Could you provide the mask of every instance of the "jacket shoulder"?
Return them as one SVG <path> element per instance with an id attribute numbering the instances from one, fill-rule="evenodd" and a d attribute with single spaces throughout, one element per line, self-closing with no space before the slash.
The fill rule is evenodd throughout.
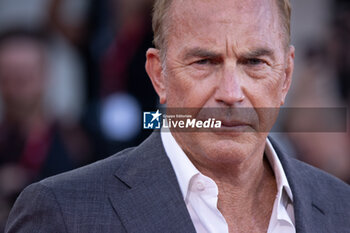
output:
<path id="1" fill-rule="evenodd" d="M 108 197 L 113 189 L 122 187 L 113 175 L 115 171 L 132 152 L 135 148 L 129 148 L 112 156 L 89 165 L 67 172 L 47 178 L 39 182 L 30 185 L 22 191 L 10 213 L 5 231 L 6 233 L 19 232 L 67 232 L 72 230 L 72 232 L 100 232 L 102 228 L 104 232 L 114 232 L 110 229 L 117 229 L 118 232 L 124 232 L 124 228 L 115 216 L 113 208 L 108 201 Z M 87 210 L 93 210 L 92 212 Z"/>
<path id="2" fill-rule="evenodd" d="M 342 201 L 340 200 L 347 201 L 350 210 L 350 185 L 349 185 L 343 181 L 336 177 L 317 168 L 293 158 L 288 159 L 298 172 L 298 176 L 301 181 L 304 181 L 306 185 L 311 185 L 309 186 L 314 187 L 314 191 L 318 191 L 315 194 L 321 195 L 329 200 L 333 199 L 338 202 Z"/>
<path id="3" fill-rule="evenodd" d="M 39 182 L 41 185 L 46 186 L 52 188 L 57 188 L 72 187 L 76 188 L 84 184 L 100 184 L 106 182 L 106 178 L 112 176 L 115 171 L 120 167 L 125 160 L 136 148 L 128 148 L 124 150 L 104 159 L 100 160 L 88 165 L 66 172 L 47 178 Z"/>

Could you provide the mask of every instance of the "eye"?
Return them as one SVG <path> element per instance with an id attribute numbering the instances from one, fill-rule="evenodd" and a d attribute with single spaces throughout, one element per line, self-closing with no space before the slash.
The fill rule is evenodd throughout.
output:
<path id="1" fill-rule="evenodd" d="M 204 65 L 209 64 L 212 62 L 208 59 L 201 59 L 194 62 L 194 64 Z"/>
<path id="2" fill-rule="evenodd" d="M 267 62 L 261 59 L 257 58 L 245 58 L 247 59 L 242 59 L 241 62 L 241 64 L 246 65 L 252 66 L 256 66 L 265 64 L 269 64 Z"/>
<path id="3" fill-rule="evenodd" d="M 221 63 L 223 61 L 219 58 L 201 58 L 203 59 L 199 59 L 193 62 L 192 64 L 199 65 L 217 65 Z"/>
<path id="4" fill-rule="evenodd" d="M 246 59 L 244 62 L 244 64 L 251 65 L 253 65 L 251 66 L 263 64 L 266 63 L 262 60 L 257 58 L 248 58 L 250 59 Z"/>

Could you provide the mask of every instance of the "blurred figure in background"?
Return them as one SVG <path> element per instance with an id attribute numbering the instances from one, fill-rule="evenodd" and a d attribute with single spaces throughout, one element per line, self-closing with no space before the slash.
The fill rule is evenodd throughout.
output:
<path id="1" fill-rule="evenodd" d="M 296 55 L 298 62 L 298 71 L 294 76 L 294 86 L 288 102 L 288 107 L 317 108 L 319 107 L 328 108 L 330 112 L 335 107 L 350 107 L 350 11 L 350 3 L 346 0 L 339 0 L 327 1 L 325 0 L 321 3 L 327 3 L 324 12 L 330 15 L 327 16 L 315 13 L 313 14 L 304 15 L 303 21 L 316 22 L 315 26 L 323 30 L 323 33 L 319 33 L 315 35 L 309 35 L 296 41 L 296 48 L 302 47 L 301 53 Z M 343 120 L 341 115 L 331 120 L 327 119 L 326 116 L 320 115 L 311 117 L 296 111 L 290 111 L 291 115 L 288 116 L 284 123 L 286 132 L 292 132 L 287 134 L 294 148 L 295 153 L 295 157 L 332 174 L 350 184 L 350 140 L 349 123 L 350 118 L 348 110 L 348 128 L 346 132 L 309 132 L 299 133 L 293 132 L 293 127 L 297 126 L 320 125 L 334 125 L 338 122 Z M 302 4 L 306 4 L 314 1 L 308 1 Z M 313 30 L 307 30 L 312 34 Z M 316 16 L 321 17 L 313 20 Z"/>
<path id="2" fill-rule="evenodd" d="M 334 126 L 338 123 L 346 120 L 346 117 L 335 113 L 337 107 L 346 107 L 345 103 L 340 97 L 336 80 L 336 70 L 331 61 L 330 51 L 326 49 L 329 47 L 325 45 L 317 45 L 313 44 L 306 52 L 303 58 L 305 62 L 298 77 L 299 82 L 296 88 L 295 94 L 289 103 L 292 107 L 306 108 L 306 111 L 295 111 L 291 110 L 285 121 L 285 129 L 295 149 L 295 156 L 301 160 L 330 173 L 347 182 L 350 182 L 350 151 L 349 136 L 346 132 L 346 127 L 341 129 L 343 132 L 334 130 L 334 132 L 323 131 L 324 125 Z M 315 132 L 308 132 L 305 130 L 302 132 L 295 132 L 296 128 L 306 129 L 313 124 Z M 317 114 L 317 108 L 324 108 L 325 110 L 334 113 L 326 114 Z M 313 114 L 307 114 L 307 111 L 313 109 Z"/>
<path id="3" fill-rule="evenodd" d="M 339 92 L 341 95 L 342 99 L 346 101 L 348 107 L 350 107 L 350 2 L 347 0 L 336 0 L 336 13 L 334 14 L 334 18 L 332 28 L 332 39 L 331 43 L 332 47 L 332 52 L 331 54 L 333 63 L 336 68 L 336 73 L 338 81 Z M 350 139 L 349 142 L 350 145 Z"/>
<path id="4" fill-rule="evenodd" d="M 52 90 L 46 89 L 48 76 L 47 63 L 47 44 L 45 38 L 39 32 L 29 31 L 19 29 L 6 32 L 0 36 L 0 91 L 3 107 L 3 114 L 0 126 L 0 213 L 0 229 L 4 225 L 8 212 L 20 191 L 26 186 L 34 181 L 65 171 L 69 170 L 84 164 L 90 159 L 90 153 L 88 140 L 80 128 L 75 125 L 63 126 L 45 109 L 45 92 Z"/>
<path id="5" fill-rule="evenodd" d="M 151 13 L 153 0 L 96 0 L 91 2 L 91 22 L 90 29 L 92 33 L 90 48 L 90 52 L 95 68 L 95 75 L 99 82 L 98 96 L 94 102 L 90 103 L 89 111 L 85 120 L 86 124 L 91 131 L 101 153 L 100 154 L 105 156 L 127 147 L 136 145 L 148 136 L 151 132 L 142 130 L 142 111 L 154 110 L 157 106 L 157 97 L 148 78 L 144 68 L 146 60 L 145 55 L 148 48 L 152 46 L 152 38 Z"/>

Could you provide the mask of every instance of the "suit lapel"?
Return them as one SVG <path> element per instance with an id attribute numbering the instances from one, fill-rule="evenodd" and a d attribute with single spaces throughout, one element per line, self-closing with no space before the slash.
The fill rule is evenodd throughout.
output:
<path id="1" fill-rule="evenodd" d="M 153 133 L 146 141 L 129 153 L 125 161 L 114 175 L 119 181 L 114 193 L 109 196 L 111 202 L 127 231 L 128 232 L 196 232 L 186 207 L 178 184 L 177 179 L 170 162 L 163 148 L 159 133 Z"/>
<path id="2" fill-rule="evenodd" d="M 322 232 L 332 232 L 328 227 L 329 225 L 326 211 L 332 208 L 327 203 L 326 199 L 322 198 L 322 190 L 318 184 L 317 179 L 319 178 L 310 170 L 314 169 L 307 165 L 290 157 L 280 150 L 274 141 L 270 139 L 273 143 L 273 146 L 281 162 L 291 188 L 293 195 L 293 202 L 295 219 L 296 229 L 297 233 Z"/>

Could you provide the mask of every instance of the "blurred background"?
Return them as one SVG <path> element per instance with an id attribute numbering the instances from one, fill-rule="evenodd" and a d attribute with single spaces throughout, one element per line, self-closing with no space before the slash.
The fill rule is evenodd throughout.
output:
<path id="1" fill-rule="evenodd" d="M 124 148 L 136 145 L 149 135 L 150 131 L 142 131 L 142 111 L 153 110 L 157 107 L 158 100 L 144 69 L 146 49 L 152 46 L 151 9 L 153 0 L 0 0 L 0 232 L 4 227 L 8 213 L 20 191 L 29 184 L 40 179 L 87 164 L 106 157 Z M 345 0 L 291 0 L 293 8 L 292 25 L 292 42 L 296 49 L 296 65 L 293 83 L 286 106 L 303 107 L 350 107 L 350 4 Z M 293 156 L 309 163 L 335 175 L 350 183 L 350 133 L 338 133 L 271 133 L 276 138 L 284 144 L 287 151 Z M 278 127 L 287 132 L 292 124 L 309 123 L 323 124 L 328 121 L 320 116 L 308 117 L 295 113 L 278 122 Z"/>

